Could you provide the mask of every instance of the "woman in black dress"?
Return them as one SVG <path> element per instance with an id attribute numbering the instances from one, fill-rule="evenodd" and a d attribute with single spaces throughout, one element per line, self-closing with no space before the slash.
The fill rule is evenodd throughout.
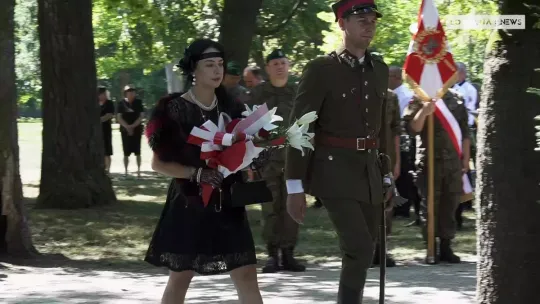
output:
<path id="1" fill-rule="evenodd" d="M 105 168 L 107 172 L 110 172 L 111 158 L 113 154 L 112 141 L 112 119 L 114 116 L 114 105 L 112 101 L 108 99 L 108 93 L 106 88 L 100 87 L 98 90 L 98 98 L 100 106 L 101 112 L 100 116 L 103 135 L 104 144 L 105 160 Z"/>
<path id="2" fill-rule="evenodd" d="M 124 99 L 119 101 L 117 107 L 117 119 L 120 125 L 120 129 L 123 147 L 124 157 L 125 175 L 127 176 L 128 173 L 129 157 L 132 153 L 136 155 L 138 169 L 137 171 L 138 177 L 140 177 L 141 161 L 141 141 L 143 130 L 142 120 L 144 116 L 145 111 L 142 100 L 136 98 L 136 89 L 130 86 L 126 86 L 124 89 Z"/>
<path id="3" fill-rule="evenodd" d="M 228 98 L 225 90 L 221 85 L 224 73 L 223 47 L 214 41 L 201 39 L 194 42 L 188 47 L 179 65 L 192 85 L 191 89 L 183 94 L 172 94 L 159 101 L 150 118 L 146 131 L 150 146 L 154 152 L 152 160 L 152 170 L 173 177 L 169 189 L 165 206 L 144 260 L 154 265 L 167 267 L 170 271 L 169 280 L 163 296 L 162 303 L 184 303 L 185 296 L 194 273 L 209 275 L 229 272 L 234 283 L 241 303 L 258 304 L 262 302 L 257 280 L 255 248 L 245 208 L 235 208 L 227 206 L 231 199 L 230 186 L 241 179 L 241 172 L 224 178 L 217 170 L 208 168 L 200 158 L 201 147 L 187 143 L 188 136 L 195 126 L 201 126 L 206 120 L 212 120 L 217 126 L 219 113 L 226 113 L 233 118 L 240 118 L 243 107 Z M 204 208 L 199 185 L 203 183 L 210 183 L 215 189 L 208 205 Z"/>

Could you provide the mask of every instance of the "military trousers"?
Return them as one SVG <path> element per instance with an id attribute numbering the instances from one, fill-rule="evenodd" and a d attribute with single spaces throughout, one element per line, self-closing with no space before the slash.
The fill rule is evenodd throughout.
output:
<path id="1" fill-rule="evenodd" d="M 434 161 L 434 200 L 435 236 L 444 239 L 454 239 L 457 228 L 455 213 L 460 203 L 462 192 L 462 176 L 461 165 L 459 161 L 451 160 Z M 428 200 L 427 177 L 428 171 L 426 166 L 418 172 L 417 181 L 418 188 L 422 197 L 420 215 L 424 237 L 426 237 L 428 213 Z"/>
<path id="2" fill-rule="evenodd" d="M 285 178 L 283 173 L 268 175 L 263 176 L 267 186 L 272 193 L 274 202 L 262 204 L 263 227 L 262 234 L 263 239 L 267 245 L 276 246 L 280 248 L 287 248 L 296 246 L 299 229 L 299 224 L 294 221 L 287 211 L 286 205 L 287 193 Z"/>
<path id="3" fill-rule="evenodd" d="M 374 205 L 369 203 L 352 200 L 336 199 L 330 199 L 320 198 L 328 213 L 330 219 L 338 236 L 339 244 L 342 254 L 342 269 L 340 277 L 340 284 L 356 291 L 362 291 L 364 288 L 368 269 L 371 267 L 378 237 L 378 230 L 381 220 L 381 205 Z"/>

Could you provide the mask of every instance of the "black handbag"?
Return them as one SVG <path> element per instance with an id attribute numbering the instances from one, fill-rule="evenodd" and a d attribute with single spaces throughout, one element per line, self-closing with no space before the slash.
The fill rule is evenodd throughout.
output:
<path id="1" fill-rule="evenodd" d="M 273 201 L 273 197 L 272 193 L 267 186 L 266 182 L 261 180 L 262 181 L 240 182 L 234 183 L 231 187 L 231 203 L 232 207 L 243 207 L 249 205 L 256 204 L 269 203 Z"/>

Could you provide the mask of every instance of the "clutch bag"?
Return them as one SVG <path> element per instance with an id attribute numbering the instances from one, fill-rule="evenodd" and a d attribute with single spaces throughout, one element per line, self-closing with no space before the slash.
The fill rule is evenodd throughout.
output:
<path id="1" fill-rule="evenodd" d="M 273 196 L 271 192 L 268 188 L 266 183 L 263 179 L 258 181 L 244 182 L 240 182 L 234 183 L 231 187 L 231 201 L 232 207 L 243 207 L 249 205 L 255 204 L 268 203 L 273 201 Z"/>

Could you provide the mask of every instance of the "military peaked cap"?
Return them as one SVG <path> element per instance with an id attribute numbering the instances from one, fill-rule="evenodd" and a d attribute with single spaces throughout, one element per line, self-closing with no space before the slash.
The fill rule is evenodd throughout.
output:
<path id="1" fill-rule="evenodd" d="M 332 8 L 335 15 L 335 21 L 337 21 L 341 18 L 344 18 L 351 15 L 356 15 L 373 12 L 376 13 L 377 17 L 382 17 L 382 14 L 379 12 L 374 0 L 342 0 L 333 4 Z"/>

